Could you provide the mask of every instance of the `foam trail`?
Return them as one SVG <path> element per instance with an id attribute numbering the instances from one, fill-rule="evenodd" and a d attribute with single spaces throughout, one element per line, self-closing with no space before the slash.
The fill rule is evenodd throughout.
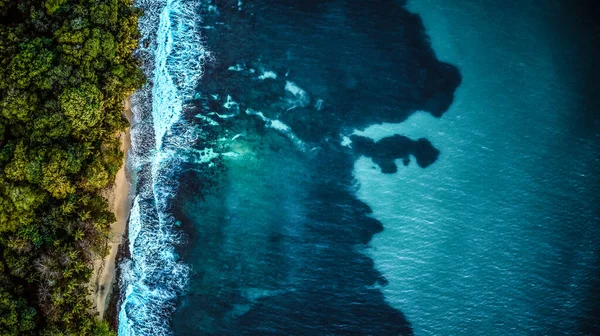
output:
<path id="1" fill-rule="evenodd" d="M 120 284 L 124 294 L 119 313 L 119 335 L 127 336 L 148 335 L 172 335 L 169 324 L 177 296 L 186 286 L 189 270 L 187 266 L 179 261 L 174 247 L 182 241 L 175 226 L 175 220 L 169 211 L 169 204 L 175 195 L 181 163 L 191 156 L 180 152 L 188 149 L 196 139 L 182 118 L 188 100 L 192 98 L 195 87 L 202 75 L 203 63 L 208 54 L 202 47 L 199 31 L 197 10 L 198 2 L 187 0 L 137 0 L 136 5 L 144 10 L 145 15 L 140 19 L 139 26 L 143 36 L 137 54 L 143 63 L 143 68 L 150 83 L 132 96 L 132 108 L 134 115 L 132 123 L 132 147 L 130 155 L 134 171 L 137 175 L 137 194 L 132 208 L 129 225 L 130 259 L 121 264 L 122 275 Z"/>
<path id="2" fill-rule="evenodd" d="M 273 129 L 285 136 L 296 145 L 299 150 L 304 151 L 308 151 L 307 146 L 301 139 L 296 136 L 291 127 L 281 121 L 277 119 L 271 119 L 266 117 L 262 112 L 258 111 L 249 108 L 246 110 L 246 114 L 251 115 L 255 115 L 265 122 L 265 126 Z"/>

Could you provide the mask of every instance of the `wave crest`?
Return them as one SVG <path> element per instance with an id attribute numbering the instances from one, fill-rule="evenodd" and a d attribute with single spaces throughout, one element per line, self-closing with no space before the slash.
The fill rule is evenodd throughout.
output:
<path id="1" fill-rule="evenodd" d="M 185 131 L 183 114 L 202 75 L 204 62 L 209 55 L 202 46 L 198 16 L 198 2 L 181 0 L 137 0 L 136 5 L 144 10 L 145 14 L 138 23 L 142 36 L 136 55 L 142 62 L 144 71 L 150 82 L 132 96 L 132 146 L 129 159 L 136 177 L 136 196 L 132 207 L 129 224 L 129 239 L 130 259 L 121 263 L 122 276 L 120 284 L 124 294 L 119 313 L 119 335 L 173 335 L 169 323 L 179 293 L 185 289 L 190 268 L 179 260 L 175 248 L 183 240 L 176 227 L 176 221 L 169 209 L 177 188 L 179 168 L 189 155 L 180 155 L 190 137 Z"/>

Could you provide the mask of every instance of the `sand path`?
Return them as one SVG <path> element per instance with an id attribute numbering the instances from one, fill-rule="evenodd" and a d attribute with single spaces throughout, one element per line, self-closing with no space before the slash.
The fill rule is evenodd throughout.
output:
<path id="1" fill-rule="evenodd" d="M 127 155 L 131 142 L 129 129 L 120 134 L 121 144 L 121 149 L 124 154 L 124 160 L 123 165 L 116 175 L 114 187 L 107 196 L 110 204 L 111 210 L 116 216 L 116 222 L 111 225 L 112 236 L 109 245 L 110 251 L 108 256 L 102 260 L 97 260 L 94 266 L 94 275 L 92 279 L 93 298 L 93 302 L 99 314 L 100 319 L 102 319 L 106 310 L 115 279 L 116 269 L 116 257 L 119 245 L 121 244 L 129 215 L 131 202 L 129 195 L 130 185 L 127 175 L 126 161 Z M 125 103 L 125 116 L 130 122 L 132 113 L 130 107 L 129 99 Z"/>

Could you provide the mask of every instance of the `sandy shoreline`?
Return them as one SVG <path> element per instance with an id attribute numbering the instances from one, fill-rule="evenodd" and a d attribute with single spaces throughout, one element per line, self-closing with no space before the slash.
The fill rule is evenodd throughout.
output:
<path id="1" fill-rule="evenodd" d="M 125 231 L 130 210 L 131 202 L 129 195 L 130 185 L 127 172 L 126 163 L 127 156 L 131 143 L 129 128 L 120 134 L 121 148 L 124 154 L 124 158 L 123 165 L 116 175 L 114 186 L 106 196 L 109 202 L 111 210 L 116 215 L 116 221 L 111 226 L 112 237 L 109 243 L 110 254 L 102 260 L 97 260 L 94 266 L 94 273 L 92 279 L 92 301 L 99 315 L 99 319 L 103 319 L 111 294 L 116 274 L 116 258 L 119 246 L 123 240 L 123 235 Z M 124 116 L 131 122 L 132 113 L 130 107 L 130 102 L 128 98 L 125 102 L 125 107 Z"/>

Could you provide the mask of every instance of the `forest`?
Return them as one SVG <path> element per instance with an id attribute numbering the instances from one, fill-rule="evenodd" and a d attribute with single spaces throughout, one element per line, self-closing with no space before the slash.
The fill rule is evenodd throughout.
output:
<path id="1" fill-rule="evenodd" d="M 138 21 L 141 11 L 134 7 L 132 0 L 0 0 L 0 335 L 114 335 L 107 323 L 98 319 L 90 299 L 90 281 L 93 271 L 93 261 L 107 254 L 110 225 L 116 219 L 102 193 L 114 185 L 114 178 L 123 161 L 118 134 L 129 126 L 123 115 L 124 100 L 145 82 L 133 53 L 139 40 Z"/>

